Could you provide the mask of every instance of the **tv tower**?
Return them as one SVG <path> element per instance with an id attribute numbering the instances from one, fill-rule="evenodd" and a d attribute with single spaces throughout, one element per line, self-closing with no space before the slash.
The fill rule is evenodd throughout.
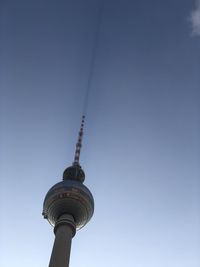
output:
<path id="1" fill-rule="evenodd" d="M 68 267 L 69 263 L 72 237 L 76 235 L 76 230 L 81 229 L 92 217 L 94 210 L 94 200 L 92 195 L 88 188 L 83 183 L 85 179 L 85 174 L 79 163 L 80 154 L 82 143 L 84 123 L 85 121 L 85 116 L 83 115 L 79 132 L 73 164 L 64 171 L 62 181 L 56 184 L 48 191 L 43 204 L 43 217 L 48 220 L 50 224 L 54 227 L 55 239 L 49 265 L 49 267 Z M 91 57 L 89 73 L 87 83 L 87 89 L 83 112 L 85 115 L 87 107 L 89 95 L 94 69 L 101 23 L 104 7 L 104 0 L 99 0 L 99 4 L 96 29 Z"/>
<path id="2" fill-rule="evenodd" d="M 43 213 L 44 218 L 48 220 L 50 224 L 54 227 L 55 239 L 51 256 L 50 260 L 49 267 L 68 267 L 69 263 L 71 246 L 71 242 L 76 233 L 76 230 L 81 229 L 91 218 L 93 214 L 94 210 L 94 200 L 92 195 L 88 188 L 83 184 L 85 178 L 85 174 L 79 163 L 80 153 L 81 149 L 85 116 L 82 116 L 81 126 L 78 137 L 78 141 L 76 145 L 75 157 L 72 166 L 66 168 L 63 174 L 63 180 L 57 183 L 48 191 L 44 200 L 43 207 Z"/>

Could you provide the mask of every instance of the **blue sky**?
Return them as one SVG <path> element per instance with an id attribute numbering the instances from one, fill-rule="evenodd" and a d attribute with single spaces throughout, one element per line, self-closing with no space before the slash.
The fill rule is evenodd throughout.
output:
<path id="1" fill-rule="evenodd" d="M 98 45 L 96 61 L 89 100 L 81 162 L 86 174 L 85 184 L 89 187 L 95 198 L 95 213 L 90 223 L 77 233 L 73 240 L 70 267 L 94 267 L 104 266 L 115 267 L 128 266 L 145 267 L 200 267 L 200 214 L 199 209 L 200 191 L 199 168 L 200 146 L 199 136 L 200 58 L 200 14 L 198 1 L 174 0 L 131 1 L 127 0 L 107 0 L 105 4 Z M 53 229 L 42 217 L 42 204 L 46 193 L 51 186 L 61 180 L 63 170 L 72 163 L 83 106 L 99 4 L 97 0 L 44 1 L 40 0 L 17 0 L 0 1 L 0 164 L 1 238 L 0 245 L 2 254 L 0 262 L 2 267 L 42 267 L 48 265 L 54 238 Z"/>

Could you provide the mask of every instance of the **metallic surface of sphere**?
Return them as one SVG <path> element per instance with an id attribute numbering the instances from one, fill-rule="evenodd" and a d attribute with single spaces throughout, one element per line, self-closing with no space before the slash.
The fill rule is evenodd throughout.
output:
<path id="1" fill-rule="evenodd" d="M 67 168 L 66 168 L 63 174 L 63 180 L 73 180 L 78 181 L 82 183 L 84 182 L 85 178 L 85 174 L 80 165 L 76 164 L 75 164 L 71 166 Z"/>
<path id="2" fill-rule="evenodd" d="M 68 178 L 54 185 L 48 192 L 44 200 L 43 209 L 43 216 L 48 220 L 51 225 L 55 226 L 56 221 L 60 216 L 64 214 L 68 214 L 72 215 L 75 221 L 76 227 L 78 229 L 82 228 L 91 218 L 93 214 L 94 210 L 94 200 L 92 195 L 88 188 L 79 181 L 75 179 L 71 178 L 72 179 Z"/>

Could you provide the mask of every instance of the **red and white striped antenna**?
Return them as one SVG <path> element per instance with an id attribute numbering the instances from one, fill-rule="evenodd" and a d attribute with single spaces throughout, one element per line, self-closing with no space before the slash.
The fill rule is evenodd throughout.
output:
<path id="1" fill-rule="evenodd" d="M 76 144 L 76 148 L 75 153 L 73 165 L 79 165 L 80 154 L 82 145 L 83 134 L 83 130 L 85 121 L 85 115 L 87 112 L 88 103 L 90 91 L 91 90 L 92 80 L 94 75 L 95 63 L 97 54 L 97 50 L 99 39 L 101 24 L 103 15 L 104 5 L 104 0 L 99 0 L 99 6 L 98 10 L 97 21 L 94 38 L 93 47 L 91 55 L 89 71 L 87 82 L 86 92 L 82 116 L 81 124 L 78 136 L 78 140 Z"/>
<path id="2" fill-rule="evenodd" d="M 85 120 L 85 116 L 83 115 L 82 117 L 81 124 L 78 136 L 78 140 L 76 144 L 76 148 L 75 153 L 73 165 L 79 165 L 80 154 L 82 145 L 83 133 L 84 124 Z"/>

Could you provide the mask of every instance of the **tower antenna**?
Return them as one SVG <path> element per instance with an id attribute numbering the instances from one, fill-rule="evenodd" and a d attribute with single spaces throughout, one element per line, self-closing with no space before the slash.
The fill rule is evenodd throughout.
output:
<path id="1" fill-rule="evenodd" d="M 84 124 L 85 120 L 85 116 L 83 114 L 81 124 L 78 136 L 78 140 L 76 144 L 76 148 L 75 153 L 73 165 L 79 165 L 80 153 L 82 145 L 83 131 Z"/>
<path id="2" fill-rule="evenodd" d="M 95 64 L 97 55 L 97 50 L 100 32 L 100 30 L 102 19 L 104 7 L 104 0 L 99 0 L 99 5 L 97 19 L 95 31 L 93 44 L 90 62 L 89 67 L 89 71 L 86 88 L 86 92 L 84 104 L 83 108 L 81 124 L 78 136 L 78 140 L 76 144 L 76 148 L 75 153 L 73 165 L 79 165 L 80 154 L 82 145 L 83 133 L 84 124 L 87 111 L 89 96 L 91 89 L 92 80 L 94 75 Z"/>
<path id="3" fill-rule="evenodd" d="M 88 77 L 86 87 L 86 92 L 84 104 L 83 111 L 83 115 L 85 115 L 86 116 L 88 104 L 89 95 L 91 90 L 92 81 L 94 74 L 96 60 L 97 54 L 97 50 L 99 41 L 100 31 L 102 20 L 104 8 L 104 0 L 99 0 L 99 4 L 97 17 L 95 31 L 94 36 L 92 49 L 91 56 L 90 60 Z"/>

